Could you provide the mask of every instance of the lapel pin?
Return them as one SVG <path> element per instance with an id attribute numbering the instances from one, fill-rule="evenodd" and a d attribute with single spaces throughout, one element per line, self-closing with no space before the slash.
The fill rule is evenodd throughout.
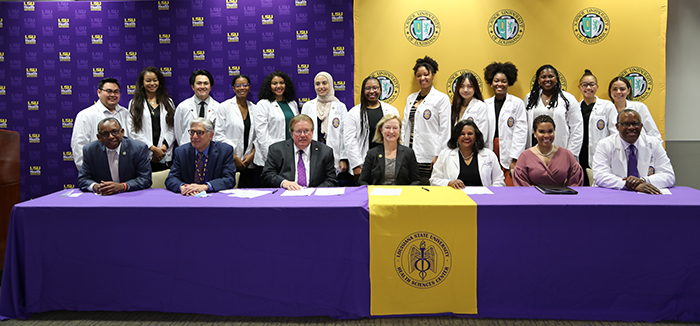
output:
<path id="1" fill-rule="evenodd" d="M 381 158 L 382 158 L 383 155 L 381 154 L 380 153 L 378 157 Z"/>

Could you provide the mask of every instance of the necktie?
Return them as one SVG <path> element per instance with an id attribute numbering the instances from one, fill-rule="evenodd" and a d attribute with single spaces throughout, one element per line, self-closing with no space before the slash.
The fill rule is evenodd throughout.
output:
<path id="1" fill-rule="evenodd" d="M 207 104 L 203 101 L 201 101 L 200 104 L 199 117 L 204 118 L 205 116 L 205 104 Z"/>
<path id="2" fill-rule="evenodd" d="M 110 150 L 108 151 L 110 172 L 112 179 L 112 181 L 118 183 L 120 182 L 119 175 L 118 161 L 119 157 L 118 156 L 118 152 L 115 150 Z"/>
<path id="3" fill-rule="evenodd" d="M 307 186 L 306 173 L 305 165 L 303 160 L 303 156 L 304 154 L 303 150 L 298 150 L 299 156 L 297 166 L 297 170 L 298 182 L 297 182 L 300 186 L 305 187 Z"/>
<path id="4" fill-rule="evenodd" d="M 205 170 L 204 157 L 204 153 L 199 152 L 197 155 L 197 159 L 195 171 L 195 178 L 194 182 L 197 184 L 204 184 L 205 182 L 205 175 L 206 171 Z"/>
<path id="5" fill-rule="evenodd" d="M 639 177 L 639 174 L 637 168 L 637 160 L 636 149 L 634 145 L 630 145 L 629 147 L 628 162 L 628 176 L 632 176 Z"/>

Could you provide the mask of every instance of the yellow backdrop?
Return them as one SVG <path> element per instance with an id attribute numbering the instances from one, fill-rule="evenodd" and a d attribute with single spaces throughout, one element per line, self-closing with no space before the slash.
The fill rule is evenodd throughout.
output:
<path id="1" fill-rule="evenodd" d="M 608 85 L 613 76 L 624 75 L 633 82 L 637 100 L 643 101 L 649 108 L 662 134 L 665 135 L 665 45 L 667 10 L 667 0 L 639 1 L 628 0 L 612 1 L 587 0 L 557 1 L 440 1 L 393 0 L 375 1 L 360 0 L 354 2 L 355 42 L 355 102 L 359 103 L 361 81 L 370 74 L 381 76 L 382 82 L 391 93 L 382 95 L 402 112 L 408 95 L 419 90 L 412 68 L 417 58 L 429 55 L 439 63 L 439 71 L 434 80 L 435 88 L 452 96 L 451 83 L 463 70 L 470 70 L 480 75 L 484 99 L 493 96 L 491 88 L 484 84 L 483 67 L 494 61 L 512 61 L 519 69 L 518 81 L 508 92 L 521 98 L 527 94 L 537 68 L 544 64 L 551 64 L 557 68 L 562 76 L 563 88 L 581 100 L 582 96 L 577 86 L 585 68 L 590 69 L 599 79 L 598 97 L 608 99 Z"/>

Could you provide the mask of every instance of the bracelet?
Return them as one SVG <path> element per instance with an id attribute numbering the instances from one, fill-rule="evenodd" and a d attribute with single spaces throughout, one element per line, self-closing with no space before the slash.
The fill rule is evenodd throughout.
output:
<path id="1" fill-rule="evenodd" d="M 124 187 L 123 193 L 124 192 L 126 192 L 128 187 L 127 188 L 127 184 L 126 183 L 122 183 L 122 184 Z"/>

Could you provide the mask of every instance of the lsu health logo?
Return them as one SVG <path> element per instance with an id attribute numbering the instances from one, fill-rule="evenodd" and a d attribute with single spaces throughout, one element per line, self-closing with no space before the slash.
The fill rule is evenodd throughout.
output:
<path id="1" fill-rule="evenodd" d="M 164 77 L 172 77 L 172 67 L 167 67 L 167 66 L 165 67 L 161 67 L 160 70 Z"/>
<path id="2" fill-rule="evenodd" d="M 124 27 L 127 28 L 136 28 L 136 18 L 124 18 Z"/>
<path id="3" fill-rule="evenodd" d="M 203 27 L 204 25 L 204 17 L 193 17 L 191 18 L 192 22 L 192 26 L 195 27 Z"/>
<path id="4" fill-rule="evenodd" d="M 307 1 L 305 0 L 295 0 L 295 6 L 307 6 Z"/>
<path id="5" fill-rule="evenodd" d="M 26 77 L 31 78 L 37 78 L 38 76 L 38 72 L 37 68 L 26 68 Z"/>
<path id="6" fill-rule="evenodd" d="M 6 95 L 6 86 L 4 85 L 0 85 L 0 95 Z"/>
<path id="7" fill-rule="evenodd" d="M 575 17 L 573 21 L 573 32 L 577 39 L 583 43 L 591 45 L 599 43 L 608 35 L 610 28 L 610 20 L 605 12 L 597 8 L 591 7 L 580 11 Z"/>
<path id="8" fill-rule="evenodd" d="M 24 11 L 35 11 L 35 2 L 33 1 L 25 1 L 23 7 Z"/>
<path id="9" fill-rule="evenodd" d="M 274 49 L 263 49 L 263 59 L 274 59 L 275 56 Z"/>
<path id="10" fill-rule="evenodd" d="M 308 40 L 308 30 L 297 30 L 296 33 L 296 39 L 299 40 Z"/>
<path id="11" fill-rule="evenodd" d="M 237 9 L 238 7 L 238 0 L 226 0 L 226 9 Z"/>
<path id="12" fill-rule="evenodd" d="M 300 74 L 309 74 L 310 72 L 310 65 L 308 64 L 297 64 L 297 73 Z"/>
<path id="13" fill-rule="evenodd" d="M 69 52 L 65 52 L 61 51 L 63 52 L 59 52 L 59 61 L 62 62 L 70 62 L 71 60 L 71 53 Z"/>
<path id="14" fill-rule="evenodd" d="M 126 54 L 125 55 L 126 61 L 137 61 L 137 52 L 135 51 L 128 51 L 124 53 Z"/>
<path id="15" fill-rule="evenodd" d="M 199 61 L 201 60 L 205 60 L 205 51 L 203 50 L 195 50 L 197 51 L 193 51 L 193 60 Z"/>
<path id="16" fill-rule="evenodd" d="M 396 272 L 403 282 L 413 287 L 421 289 L 425 289 L 434 287 L 442 283 L 449 275 L 452 265 L 452 259 L 451 252 L 448 246 L 441 238 L 434 234 L 429 232 L 419 231 L 404 238 L 399 244 L 395 252 L 394 259 L 394 264 Z"/>
<path id="17" fill-rule="evenodd" d="M 558 79 L 561 84 L 561 90 L 566 91 L 568 87 L 568 83 L 566 77 L 560 72 L 562 71 L 558 71 Z M 530 82 L 530 88 L 531 90 L 535 82 L 537 82 L 537 77 L 539 76 L 534 75 L 533 76 Z"/>
<path id="18" fill-rule="evenodd" d="M 165 0 L 167 1 L 158 1 L 157 6 L 159 11 L 160 10 L 168 10 L 170 9 L 169 5 L 169 1 Z"/>
<path id="19" fill-rule="evenodd" d="M 344 13 L 342 12 L 332 12 L 331 15 L 331 21 L 334 22 L 343 22 L 344 18 L 343 19 Z"/>
<path id="20" fill-rule="evenodd" d="M 228 66 L 228 75 L 231 76 L 235 76 L 240 75 L 240 66 Z"/>
<path id="21" fill-rule="evenodd" d="M 31 111 L 38 111 L 39 109 L 39 101 L 28 101 L 27 104 L 28 110 Z"/>
<path id="22" fill-rule="evenodd" d="M 62 154 L 63 161 L 71 161 L 75 160 L 73 158 L 72 151 L 63 151 Z"/>
<path id="23" fill-rule="evenodd" d="M 73 128 L 74 120 L 71 118 L 63 118 L 62 121 L 62 128 L 69 128 L 69 129 Z"/>
<path id="24" fill-rule="evenodd" d="M 374 77 L 378 79 L 380 83 L 381 87 L 381 94 L 379 99 L 388 103 L 395 101 L 399 94 L 400 88 L 399 82 L 396 76 L 392 73 L 388 71 L 384 70 L 377 70 L 368 75 L 371 77 Z"/>
<path id="25" fill-rule="evenodd" d="M 5 60 L 5 52 L 0 51 L 0 62 L 4 62 Z"/>
<path id="26" fill-rule="evenodd" d="M 58 28 L 70 28 L 70 22 L 69 18 L 58 18 Z"/>
<path id="27" fill-rule="evenodd" d="M 136 85 L 127 85 L 127 95 L 134 95 L 135 93 Z"/>
<path id="28" fill-rule="evenodd" d="M 93 77 L 104 78 L 104 68 L 94 67 L 96 68 L 92 68 L 93 76 Z"/>
<path id="29" fill-rule="evenodd" d="M 1 118 L 0 119 L 0 129 L 6 129 L 7 127 L 7 119 Z"/>
<path id="30" fill-rule="evenodd" d="M 30 175 L 33 176 L 40 176 L 41 174 L 41 166 L 30 166 Z"/>
<path id="31" fill-rule="evenodd" d="M 28 34 L 29 35 L 25 35 L 25 44 L 36 44 L 36 35 Z"/>
<path id="32" fill-rule="evenodd" d="M 29 136 L 29 143 L 40 143 L 40 134 L 38 133 L 31 133 L 27 136 Z"/>
<path id="33" fill-rule="evenodd" d="M 500 45 L 508 46 L 516 43 L 523 37 L 525 24 L 523 19 L 515 10 L 505 9 L 497 12 L 491 16 L 487 26 L 489 35 L 494 42 Z"/>
<path id="34" fill-rule="evenodd" d="M 61 95 L 72 95 L 72 85 L 61 85 L 60 87 L 61 91 Z"/>
<path id="35" fill-rule="evenodd" d="M 344 57 L 345 55 L 345 50 L 344 46 L 334 46 L 333 49 L 333 56 L 336 57 Z"/>
<path id="36" fill-rule="evenodd" d="M 102 5 L 100 1 L 91 1 L 90 4 L 90 11 L 102 11 Z"/>
<path id="37" fill-rule="evenodd" d="M 653 90 L 653 81 L 651 75 L 644 69 L 640 67 L 630 67 L 623 70 L 619 75 L 624 77 L 628 79 L 631 85 L 631 90 L 634 100 L 639 101 L 643 101 L 647 99 L 650 95 Z"/>
<path id="38" fill-rule="evenodd" d="M 274 24 L 274 15 L 270 14 L 268 15 L 262 15 L 261 17 L 262 21 L 262 25 L 270 25 Z"/>
<path id="39" fill-rule="evenodd" d="M 449 98 L 453 98 L 453 95 L 458 92 L 456 83 L 458 78 L 463 75 L 469 73 L 473 74 L 476 78 L 478 83 L 478 87 L 483 91 L 483 83 L 481 79 L 477 73 L 471 70 L 467 69 L 463 69 L 453 72 L 448 79 L 446 86 L 447 93 Z M 475 84 L 471 86 L 476 86 Z"/>
<path id="40" fill-rule="evenodd" d="M 334 80 L 334 86 L 333 84 L 334 91 L 345 91 L 346 89 L 346 82 L 344 81 L 338 80 Z"/>
<path id="41" fill-rule="evenodd" d="M 230 32 L 228 33 L 227 34 L 227 42 L 239 42 L 239 32 Z"/>
<path id="42" fill-rule="evenodd" d="M 159 34 L 159 43 L 162 44 L 170 44 L 171 42 L 171 38 L 170 34 Z"/>
<path id="43" fill-rule="evenodd" d="M 103 35 L 101 34 L 95 34 L 91 35 L 91 44 L 95 45 L 96 44 L 103 44 Z"/>
<path id="44" fill-rule="evenodd" d="M 439 36 L 441 31 L 440 26 L 440 22 L 434 14 L 428 11 L 416 11 L 407 18 L 404 24 L 404 32 L 409 42 L 416 46 L 428 46 L 435 42 Z"/>

